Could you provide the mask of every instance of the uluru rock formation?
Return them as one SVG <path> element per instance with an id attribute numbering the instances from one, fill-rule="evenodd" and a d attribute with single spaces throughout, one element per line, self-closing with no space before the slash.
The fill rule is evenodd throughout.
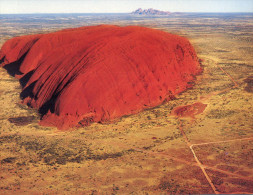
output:
<path id="1" fill-rule="evenodd" d="M 7 69 L 9 73 L 20 79 L 23 88 L 21 94 L 24 103 L 39 110 L 42 115 L 40 124 L 48 126 L 55 126 L 61 129 L 66 129 L 80 125 L 87 125 L 91 122 L 100 122 L 111 121 L 124 115 L 129 115 L 160 104 L 165 101 L 169 100 L 175 95 L 185 90 L 194 79 L 194 75 L 199 74 L 201 70 L 195 51 L 187 39 L 182 37 L 158 30 L 135 26 L 122 27 L 109 25 L 101 25 L 62 30 L 54 33 L 23 36 L 10 39 L 2 47 L 0 53 L 1 66 Z"/>

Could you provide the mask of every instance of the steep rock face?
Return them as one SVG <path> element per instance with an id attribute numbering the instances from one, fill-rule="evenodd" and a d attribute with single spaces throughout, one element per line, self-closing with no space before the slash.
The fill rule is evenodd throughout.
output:
<path id="1" fill-rule="evenodd" d="M 110 121 L 121 116 L 136 113 L 145 109 L 156 106 L 170 99 L 175 95 L 185 90 L 196 74 L 200 73 L 201 69 L 194 49 L 186 38 L 181 37 L 157 30 L 135 26 L 122 27 L 106 25 L 84 27 L 73 29 L 69 29 L 47 34 L 21 36 L 8 40 L 1 49 L 0 54 L 1 65 L 14 75 L 19 78 L 23 88 L 21 95 L 23 102 L 34 108 L 38 109 L 42 115 L 40 124 L 48 126 L 56 126 L 60 129 L 67 129 L 79 125 L 87 125 L 91 122 L 99 122 Z"/>

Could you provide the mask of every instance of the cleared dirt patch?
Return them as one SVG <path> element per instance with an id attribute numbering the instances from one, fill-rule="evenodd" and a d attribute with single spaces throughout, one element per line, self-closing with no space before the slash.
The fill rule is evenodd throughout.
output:
<path id="1" fill-rule="evenodd" d="M 245 91 L 250 92 L 248 93 L 253 93 L 253 76 L 250 76 L 243 81 L 246 82 L 247 84 L 246 88 L 245 86 Z"/>
<path id="2" fill-rule="evenodd" d="M 8 121 L 15 124 L 17 126 L 24 126 L 29 124 L 36 119 L 35 118 L 34 116 L 20 116 L 22 117 L 17 117 L 9 118 Z"/>
<path id="3" fill-rule="evenodd" d="M 181 117 L 186 117 L 195 118 L 195 115 L 201 114 L 205 109 L 207 105 L 208 104 L 204 104 L 200 102 L 196 102 L 196 103 L 189 105 L 181 106 L 177 107 L 172 110 L 172 115 L 176 116 L 180 118 Z"/>

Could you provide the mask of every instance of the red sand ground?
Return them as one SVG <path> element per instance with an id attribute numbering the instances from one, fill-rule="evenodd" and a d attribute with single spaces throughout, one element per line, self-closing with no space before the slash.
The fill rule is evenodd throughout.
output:
<path id="1" fill-rule="evenodd" d="M 99 25 L 101 26 L 84 27 L 59 31 L 54 33 L 23 36 L 8 40 L 3 46 L 0 52 L 0 59 L 4 67 L 12 74 L 19 78 L 23 88 L 21 95 L 23 102 L 39 110 L 43 117 L 40 123 L 47 126 L 56 126 L 60 129 L 67 129 L 78 125 L 87 125 L 91 122 L 99 122 L 110 121 L 121 116 L 136 113 L 144 109 L 156 106 L 188 88 L 195 75 L 202 72 L 194 49 L 186 38 L 181 37 L 157 30 L 135 26 L 122 27 L 107 25 Z"/>

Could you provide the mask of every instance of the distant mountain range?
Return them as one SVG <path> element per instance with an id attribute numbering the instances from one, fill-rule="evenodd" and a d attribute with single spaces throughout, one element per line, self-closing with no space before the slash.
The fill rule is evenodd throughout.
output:
<path id="1" fill-rule="evenodd" d="M 132 12 L 131 13 L 131 14 L 140 15 L 169 15 L 172 13 L 167 11 L 162 11 L 150 8 L 151 9 L 144 9 L 144 10 L 140 8 L 138 8 L 138 9 Z"/>

